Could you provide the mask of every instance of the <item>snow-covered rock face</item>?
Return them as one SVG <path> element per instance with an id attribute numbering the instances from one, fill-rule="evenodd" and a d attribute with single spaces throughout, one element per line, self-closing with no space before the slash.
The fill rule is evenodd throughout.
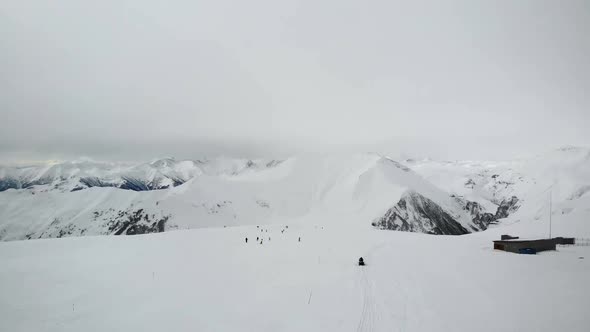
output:
<path id="1" fill-rule="evenodd" d="M 470 233 L 470 231 L 464 227 L 457 221 L 439 205 L 433 201 L 414 191 L 410 191 L 405 193 L 397 204 L 386 212 L 385 215 L 373 223 L 373 226 L 383 229 L 425 233 L 429 234 L 444 235 L 458 235 Z"/>
<path id="2" fill-rule="evenodd" d="M 373 222 L 373 226 L 382 229 L 415 232 L 440 235 L 460 235 L 470 233 L 474 231 L 482 231 L 487 229 L 489 225 L 507 217 L 518 209 L 518 198 L 514 196 L 509 199 L 502 200 L 495 213 L 487 212 L 483 206 L 476 202 L 468 201 L 459 198 L 455 198 L 458 203 L 464 205 L 464 210 L 469 214 L 471 221 L 466 227 L 459 221 L 461 217 L 461 213 L 453 213 L 453 209 L 445 209 L 441 206 L 430 199 L 414 191 L 408 191 L 402 197 L 398 203 L 392 208 L 387 211 L 384 215 Z"/>
<path id="3" fill-rule="evenodd" d="M 544 221 L 547 211 L 549 188 L 553 196 L 554 210 L 564 218 L 585 216 L 589 214 L 590 156 L 589 150 L 557 150 L 534 159 L 511 162 L 442 162 L 429 160 L 400 162 L 375 154 L 324 156 L 302 156 L 280 161 L 217 158 L 210 160 L 180 161 L 165 159 L 137 165 L 118 163 L 74 162 L 31 167 L 0 168 L 0 240 L 9 240 L 88 235 L 129 235 L 180 229 L 250 225 L 295 222 L 332 223 L 339 226 L 370 227 L 372 223 L 382 229 L 454 235 L 486 230 L 499 222 Z"/>

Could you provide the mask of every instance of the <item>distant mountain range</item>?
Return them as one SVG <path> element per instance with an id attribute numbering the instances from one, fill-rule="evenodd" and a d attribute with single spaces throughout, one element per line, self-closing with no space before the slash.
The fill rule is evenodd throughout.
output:
<path id="1" fill-rule="evenodd" d="M 222 158 L 203 160 L 177 160 L 170 158 L 140 164 L 76 161 L 21 167 L 0 167 L 0 240 L 14 240 L 89 235 L 129 235 L 192 228 L 299 222 L 341 225 L 362 224 L 379 229 L 455 235 L 481 231 L 508 218 L 513 220 L 542 218 L 549 191 L 553 196 L 556 211 L 564 215 L 590 215 L 590 149 L 569 147 L 551 151 L 535 158 L 506 162 L 407 160 L 398 161 L 376 154 L 301 156 L 280 160 L 257 160 Z"/>
<path id="2" fill-rule="evenodd" d="M 17 167 L 6 167 L 0 168 L 0 191 L 11 189 L 25 189 L 37 186 L 50 186 L 54 189 L 75 191 L 93 187 L 114 187 L 127 190 L 144 191 L 163 189 L 178 186 L 193 178 L 204 174 L 209 175 L 234 175 L 251 168 L 270 167 L 277 165 L 278 161 L 269 161 L 262 164 L 258 164 L 251 160 L 228 159 L 202 160 L 190 160 L 178 161 L 172 158 L 166 158 L 147 163 L 135 165 L 122 163 L 106 163 L 86 161 L 74 162 L 66 162 L 44 165 Z"/>

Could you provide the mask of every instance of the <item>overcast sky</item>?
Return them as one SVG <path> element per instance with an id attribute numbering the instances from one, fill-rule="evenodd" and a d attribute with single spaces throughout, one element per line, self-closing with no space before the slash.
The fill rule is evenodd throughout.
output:
<path id="1" fill-rule="evenodd" d="M 101 1 L 65 0 L 56 1 L 0 0 L 0 161 L 87 157 L 128 160 L 166 156 L 189 158 L 220 154 L 245 156 L 282 155 L 306 151 L 363 150 L 451 159 L 479 158 L 496 159 L 537 152 L 566 144 L 590 146 L 590 1 L 359 1 L 226 0 L 188 1 L 105 0 Z"/>

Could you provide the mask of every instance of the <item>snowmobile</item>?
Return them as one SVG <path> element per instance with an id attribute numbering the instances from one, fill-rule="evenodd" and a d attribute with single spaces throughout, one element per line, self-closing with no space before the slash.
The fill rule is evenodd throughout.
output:
<path id="1" fill-rule="evenodd" d="M 365 265 L 364 261 L 362 257 L 360 257 L 358 263 L 359 266 L 363 266 Z"/>

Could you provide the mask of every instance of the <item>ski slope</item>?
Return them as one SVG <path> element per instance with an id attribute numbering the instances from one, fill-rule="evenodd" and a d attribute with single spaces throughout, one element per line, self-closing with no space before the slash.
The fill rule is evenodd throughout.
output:
<path id="1" fill-rule="evenodd" d="M 502 230 L 495 229 L 459 237 L 374 230 L 369 227 L 336 227 L 295 222 L 288 225 L 274 225 L 261 227 L 251 226 L 203 229 L 123 237 L 88 237 L 6 242 L 0 243 L 0 261 L 3 267 L 0 277 L 0 318 L 4 331 L 396 331 L 586 331 L 590 323 L 588 312 L 590 305 L 590 247 L 560 247 L 557 252 L 545 252 L 536 256 L 518 255 L 492 250 L 491 240 L 497 238 Z M 367 267 L 356 266 L 359 256 L 365 257 Z M 262 244 L 255 241 L 256 235 L 265 238 Z"/>

